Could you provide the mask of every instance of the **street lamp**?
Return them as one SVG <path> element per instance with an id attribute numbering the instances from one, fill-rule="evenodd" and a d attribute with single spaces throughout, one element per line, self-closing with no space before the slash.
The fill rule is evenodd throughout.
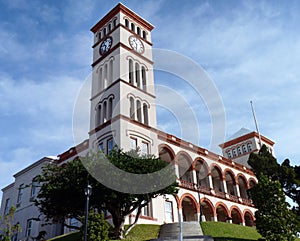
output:
<path id="1" fill-rule="evenodd" d="M 198 193 L 198 196 L 200 208 L 200 211 L 199 220 L 200 218 L 199 222 L 202 222 L 202 207 L 201 203 L 200 190 L 200 169 L 199 171 L 197 180 L 197 184 L 198 190 L 197 189 Z"/>
<path id="2" fill-rule="evenodd" d="M 86 197 L 85 208 L 85 213 L 84 230 L 84 241 L 87 241 L 87 235 L 88 221 L 89 205 L 89 197 L 91 196 L 92 192 L 92 186 L 88 184 L 86 188 L 85 187 L 84 192 Z"/>

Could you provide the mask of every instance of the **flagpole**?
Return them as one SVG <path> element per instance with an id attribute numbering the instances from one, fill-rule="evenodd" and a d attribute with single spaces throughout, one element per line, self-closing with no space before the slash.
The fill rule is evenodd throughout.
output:
<path id="1" fill-rule="evenodd" d="M 261 150 L 262 147 L 262 143 L 260 134 L 257 121 L 253 105 L 252 100 L 250 100 L 251 107 L 254 120 L 256 128 L 256 130 L 258 134 L 259 140 L 259 144 Z"/>

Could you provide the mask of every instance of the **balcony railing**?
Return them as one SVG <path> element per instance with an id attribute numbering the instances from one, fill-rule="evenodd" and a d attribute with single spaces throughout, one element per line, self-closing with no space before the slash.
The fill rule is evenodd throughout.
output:
<path id="1" fill-rule="evenodd" d="M 217 190 L 214 189 L 215 196 L 220 198 L 227 199 L 234 202 L 239 203 L 240 199 L 242 203 L 246 205 L 251 206 L 253 205 L 253 203 L 251 199 L 243 198 L 239 198 L 238 196 L 230 194 L 226 195 L 226 193 L 221 191 Z M 211 192 L 210 188 L 206 186 L 201 186 L 199 187 L 195 184 L 185 180 L 181 179 L 179 179 L 180 184 L 179 182 L 180 187 L 185 188 L 190 190 L 199 191 L 202 193 L 210 195 L 214 195 Z"/>

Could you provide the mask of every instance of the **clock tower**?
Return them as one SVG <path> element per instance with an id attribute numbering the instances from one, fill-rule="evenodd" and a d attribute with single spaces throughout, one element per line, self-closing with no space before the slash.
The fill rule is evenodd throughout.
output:
<path id="1" fill-rule="evenodd" d="M 153 26 L 135 13 L 119 3 L 94 26 L 90 29 L 94 34 L 93 57 L 92 69 L 93 67 L 92 82 L 90 120 L 90 148 L 95 149 L 99 148 L 108 153 L 115 144 L 125 151 L 139 147 L 143 154 L 153 154 L 158 155 L 157 144 L 156 119 L 156 115 L 152 53 L 151 32 Z"/>

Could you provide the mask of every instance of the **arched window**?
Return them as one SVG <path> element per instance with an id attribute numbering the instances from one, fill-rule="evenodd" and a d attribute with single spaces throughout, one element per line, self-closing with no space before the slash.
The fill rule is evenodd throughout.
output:
<path id="1" fill-rule="evenodd" d="M 225 176 L 227 191 L 227 193 L 231 195 L 235 195 L 236 197 L 235 186 L 235 181 L 234 177 L 232 173 L 228 171 L 227 170 Z"/>
<path id="2" fill-rule="evenodd" d="M 98 33 L 98 40 L 100 41 L 102 39 L 102 35 L 100 30 Z"/>
<path id="3" fill-rule="evenodd" d="M 179 174 L 180 178 L 185 181 L 190 183 L 194 183 L 193 179 L 193 175 L 191 163 L 190 157 L 189 159 L 188 156 L 180 154 L 178 158 L 178 162 Z"/>
<path id="4" fill-rule="evenodd" d="M 140 72 L 139 65 L 137 62 L 135 65 L 135 75 L 137 88 L 138 86 L 140 88 L 141 87 L 140 84 Z"/>
<path id="5" fill-rule="evenodd" d="M 247 150 L 246 145 L 242 145 L 243 153 L 247 153 Z"/>
<path id="6" fill-rule="evenodd" d="M 232 158 L 231 150 L 227 150 L 227 154 L 228 158 Z"/>
<path id="7" fill-rule="evenodd" d="M 105 64 L 104 69 L 104 79 L 103 83 L 104 81 L 103 87 L 104 89 L 107 88 L 107 82 L 108 68 L 107 64 Z"/>
<path id="8" fill-rule="evenodd" d="M 129 22 L 128 19 L 125 19 L 125 25 L 128 29 L 129 26 Z"/>
<path id="9" fill-rule="evenodd" d="M 239 176 L 238 179 L 238 184 L 240 193 L 240 197 L 246 199 L 248 198 L 247 191 L 247 184 L 245 178 L 241 176 Z"/>
<path id="10" fill-rule="evenodd" d="M 140 35 L 141 35 L 141 32 L 140 27 L 137 27 L 137 34 Z"/>
<path id="11" fill-rule="evenodd" d="M 141 103 L 138 99 L 137 102 L 137 121 L 142 122 L 142 118 L 141 107 Z"/>
<path id="12" fill-rule="evenodd" d="M 252 144 L 250 143 L 247 144 L 248 150 L 250 153 L 252 150 Z"/>
<path id="13" fill-rule="evenodd" d="M 108 114 L 108 118 L 111 119 L 112 118 L 113 106 L 113 99 L 111 98 L 109 98 Z"/>
<path id="14" fill-rule="evenodd" d="M 130 58 L 129 60 L 129 83 L 132 84 L 133 84 L 133 62 Z"/>
<path id="15" fill-rule="evenodd" d="M 104 101 L 103 106 L 103 122 L 104 124 L 107 120 L 107 103 L 108 102 Z"/>
<path id="16" fill-rule="evenodd" d="M 96 111 L 95 126 L 96 127 L 100 125 L 101 123 L 101 107 L 100 103 L 97 107 Z"/>
<path id="17" fill-rule="evenodd" d="M 117 19 L 114 19 L 113 22 L 113 27 L 116 27 L 117 23 Z"/>
<path id="18" fill-rule="evenodd" d="M 135 114 L 134 101 L 133 97 L 130 97 L 130 118 L 134 120 L 135 118 Z"/>
<path id="19" fill-rule="evenodd" d="M 98 90 L 102 90 L 103 86 L 102 83 L 103 85 L 103 70 L 104 69 L 100 68 L 99 73 L 99 85 L 97 86 L 99 86 Z"/>
<path id="20" fill-rule="evenodd" d="M 208 171 L 207 164 L 206 166 L 205 162 L 197 161 L 196 166 L 196 173 L 197 181 L 196 183 L 203 187 L 209 188 L 209 184 Z"/>
<path id="21" fill-rule="evenodd" d="M 224 192 L 222 177 L 222 173 L 221 172 L 218 168 L 214 166 L 211 171 L 212 180 L 213 184 L 213 188 L 214 188 L 216 192 Z"/>
<path id="22" fill-rule="evenodd" d="M 232 149 L 233 157 L 236 157 L 237 155 L 236 149 Z"/>
<path id="23" fill-rule="evenodd" d="M 143 29 L 143 36 L 142 36 L 146 41 L 146 33 Z"/>
<path id="24" fill-rule="evenodd" d="M 240 154 L 241 156 L 242 152 L 240 147 L 237 147 L 238 153 L 239 156 Z"/>
<path id="25" fill-rule="evenodd" d="M 146 104 L 143 104 L 143 108 L 144 122 L 145 125 L 148 125 L 148 108 Z"/>
<path id="26" fill-rule="evenodd" d="M 113 60 L 111 59 L 109 63 L 109 73 L 110 71 L 109 78 L 111 84 L 113 81 Z"/>
<path id="27" fill-rule="evenodd" d="M 135 29 L 135 24 L 133 23 L 131 23 L 131 29 L 134 33 Z"/>
<path id="28" fill-rule="evenodd" d="M 106 36 L 106 28 L 104 28 L 103 31 L 103 35 Z"/>
<path id="29" fill-rule="evenodd" d="M 141 70 L 142 68 L 142 86 L 143 90 L 147 91 L 146 90 L 146 71 L 144 66 L 142 66 Z"/>
<path id="30" fill-rule="evenodd" d="M 111 27 L 111 23 L 109 23 L 108 28 L 109 33 L 110 32 L 112 28 Z"/>

